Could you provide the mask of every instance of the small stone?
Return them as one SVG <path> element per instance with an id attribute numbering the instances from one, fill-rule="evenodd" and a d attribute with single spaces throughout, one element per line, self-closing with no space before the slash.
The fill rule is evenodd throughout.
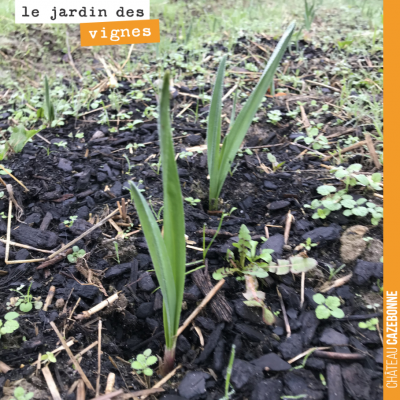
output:
<path id="1" fill-rule="evenodd" d="M 63 298 L 60 298 L 56 300 L 55 307 L 58 309 L 62 309 L 64 306 L 65 302 Z"/>
<path id="2" fill-rule="evenodd" d="M 123 274 L 131 270 L 132 264 L 133 263 L 126 263 L 122 264 L 119 264 L 112 267 L 107 270 L 104 276 L 104 278 L 109 279 L 111 279 Z"/>
<path id="3" fill-rule="evenodd" d="M 264 187 L 269 190 L 276 190 L 278 186 L 273 183 L 267 180 L 265 180 L 264 183 Z"/>
<path id="4" fill-rule="evenodd" d="M 281 209 L 282 209 L 289 206 L 290 204 L 290 202 L 286 200 L 278 200 L 280 201 L 275 201 L 271 203 L 270 203 L 268 207 L 270 211 L 275 211 Z"/>
<path id="5" fill-rule="evenodd" d="M 320 340 L 323 344 L 328 345 L 346 345 L 349 343 L 349 339 L 345 335 L 338 332 L 332 328 L 325 328 L 320 338 Z"/>
<path id="6" fill-rule="evenodd" d="M 315 312 L 313 311 L 307 311 L 309 312 L 304 312 L 301 316 L 302 327 L 301 332 L 304 347 L 309 347 L 310 344 L 320 323 L 320 320 L 315 316 Z"/>
<path id="7" fill-rule="evenodd" d="M 261 324 L 262 322 L 262 317 L 256 308 L 249 307 L 241 300 L 235 300 L 234 302 L 234 306 L 236 314 L 243 319 L 255 324 Z"/>
<path id="8" fill-rule="evenodd" d="M 349 395 L 354 399 L 359 400 L 370 399 L 370 380 L 360 363 L 354 363 L 349 366 L 342 368 L 342 375 L 344 383 L 345 388 Z"/>
<path id="9" fill-rule="evenodd" d="M 201 395 L 206 393 L 206 380 L 211 376 L 208 374 L 203 372 L 193 371 L 189 371 L 186 375 L 181 382 L 178 389 L 180 396 L 181 396 L 187 399 L 190 399 L 195 396 Z"/>
<path id="10" fill-rule="evenodd" d="M 187 340 L 185 336 L 181 335 L 180 335 L 177 340 L 177 349 L 183 353 L 184 354 L 188 352 L 191 348 L 190 342 Z"/>
<path id="11" fill-rule="evenodd" d="M 289 390 L 288 394 L 285 389 L 285 393 L 293 396 L 297 396 L 306 395 L 306 400 L 322 400 L 324 396 L 323 390 L 324 388 L 322 384 L 314 375 L 311 371 L 304 369 L 300 369 L 287 372 L 284 376 L 284 381 L 285 387 Z"/>
<path id="12" fill-rule="evenodd" d="M 321 371 L 325 369 L 326 367 L 325 361 L 323 359 L 315 357 L 309 357 L 307 360 L 306 364 L 307 368 L 311 368 L 312 369 Z"/>
<path id="13" fill-rule="evenodd" d="M 251 396 L 251 400 L 280 400 L 283 393 L 283 385 L 281 380 L 275 379 L 268 379 L 260 382 L 256 385 L 253 391 Z"/>
<path id="14" fill-rule="evenodd" d="M 146 273 L 141 274 L 139 278 L 139 285 L 140 289 L 147 292 L 152 292 L 155 288 L 156 290 L 156 286 L 152 278 L 147 271 Z"/>
<path id="15" fill-rule="evenodd" d="M 301 353 L 303 349 L 302 338 L 303 337 L 299 334 L 293 334 L 292 336 L 288 338 L 282 343 L 278 346 L 278 348 L 284 359 L 290 359 Z"/>
<path id="16" fill-rule="evenodd" d="M 311 239 L 312 243 L 322 243 L 328 241 L 333 241 L 339 239 L 341 230 L 340 226 L 336 224 L 332 224 L 328 227 L 320 227 L 312 230 L 302 235 L 303 240 Z"/>
<path id="17" fill-rule="evenodd" d="M 239 332 L 246 337 L 249 341 L 254 342 L 260 342 L 264 340 L 264 334 L 248 325 L 244 324 L 236 324 L 236 327 Z"/>
<path id="18" fill-rule="evenodd" d="M 153 315 L 154 313 L 153 306 L 153 302 L 146 302 L 141 304 L 140 304 L 136 311 L 136 314 L 137 318 L 144 319 L 145 319 Z"/>
<path id="19" fill-rule="evenodd" d="M 95 132 L 89 141 L 96 140 L 94 139 L 99 139 L 105 137 L 105 134 L 101 131 L 99 130 Z"/>
<path id="20" fill-rule="evenodd" d="M 368 228 L 364 226 L 360 225 L 356 225 L 347 229 L 342 235 L 340 240 L 341 242 L 341 246 L 340 251 L 343 262 L 348 263 L 357 259 L 363 252 L 366 248 L 367 244 L 363 237 L 368 230 Z"/>
<path id="21" fill-rule="evenodd" d="M 283 284 L 279 285 L 279 290 L 285 303 L 288 307 L 289 308 L 299 309 L 300 307 L 300 299 L 298 294 L 295 289 L 290 287 Z"/>
<path id="22" fill-rule="evenodd" d="M 362 260 L 358 260 L 353 272 L 353 276 L 352 280 L 355 284 L 359 285 L 363 285 L 367 283 L 371 277 L 376 277 L 374 278 L 382 279 L 383 275 L 383 265 L 381 262 L 375 263 Z"/>
<path id="23" fill-rule="evenodd" d="M 254 365 L 261 368 L 263 371 L 268 366 L 269 370 L 277 372 L 289 370 L 292 366 L 276 354 L 274 353 L 269 353 L 265 355 L 264 355 L 259 358 L 252 361 L 250 362 Z"/>
<path id="24" fill-rule="evenodd" d="M 247 389 L 247 387 L 251 386 L 261 375 L 259 368 L 252 364 L 246 361 L 239 359 L 235 359 L 233 364 L 231 378 L 231 383 L 236 391 L 243 391 Z"/>
<path id="25" fill-rule="evenodd" d="M 72 161 L 69 160 L 64 158 L 60 158 L 57 167 L 62 170 L 66 172 L 69 172 L 73 170 L 72 165 Z"/>
<path id="26" fill-rule="evenodd" d="M 274 260 L 275 261 L 281 257 L 282 255 L 284 243 L 284 236 L 281 234 L 276 234 L 268 238 L 260 247 L 261 250 L 266 249 L 271 249 L 275 251 L 271 254 L 271 255 Z"/>
<path id="27" fill-rule="evenodd" d="M 362 256 L 362 257 L 365 261 L 374 262 L 380 262 L 383 255 L 383 244 L 380 240 L 376 239 L 372 239 L 374 240 L 368 242 L 365 250 Z"/>

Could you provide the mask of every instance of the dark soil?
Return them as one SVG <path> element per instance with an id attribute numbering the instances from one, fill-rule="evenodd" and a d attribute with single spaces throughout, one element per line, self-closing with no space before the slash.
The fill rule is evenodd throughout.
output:
<path id="1" fill-rule="evenodd" d="M 221 209 L 238 208 L 222 223 L 222 232 L 207 253 L 207 267 L 187 275 L 182 320 L 186 319 L 205 295 L 204 290 L 214 271 L 227 264 L 225 258 L 227 249 L 232 249 L 241 225 L 245 224 L 262 248 L 273 248 L 277 257 L 286 259 L 297 252 L 294 248 L 310 236 L 317 245 L 309 253 L 319 264 L 318 271 L 307 274 L 305 284 L 305 304 L 300 308 L 300 275 L 268 276 L 259 287 L 266 292 L 266 304 L 278 314 L 276 326 L 265 326 L 257 309 L 243 305 L 244 282 L 229 277 L 218 295 L 179 337 L 176 363 L 183 365 L 164 387 L 163 399 L 220 399 L 224 396 L 225 373 L 232 344 L 237 347 L 231 382 L 235 392 L 231 399 L 277 400 L 284 396 L 305 395 L 304 399 L 382 399 L 382 343 L 377 331 L 360 329 L 357 322 L 375 312 L 363 306 L 362 296 L 377 292 L 376 281 L 381 275 L 381 263 L 360 259 L 349 263 L 334 279 L 355 271 L 352 281 L 325 294 L 341 297 L 346 318 L 342 319 L 317 320 L 314 310 L 316 305 L 312 297 L 329 277 L 329 265 L 340 267 L 340 237 L 346 228 L 360 224 L 369 226 L 369 237 L 382 240 L 382 224 L 373 228 L 367 218 L 348 218 L 334 212 L 325 220 L 314 220 L 304 205 L 321 196 L 315 191 L 318 186 L 328 183 L 343 187 L 321 164 L 321 159 L 311 155 L 300 155 L 305 148 L 292 144 L 298 127 L 285 118 L 276 126 L 267 122 L 266 111 L 277 109 L 286 112 L 286 100 L 303 97 L 293 90 L 284 100 L 269 98 L 260 110 L 258 123 L 250 128 L 243 147 L 253 147 L 253 154 L 235 158 L 233 175 L 228 177 L 223 188 Z M 55 296 L 47 311 L 32 311 L 19 317 L 20 329 L 12 335 L 3 336 L 0 343 L 0 360 L 14 369 L 0 376 L 0 387 L 23 378 L 30 380 L 36 366 L 29 366 L 42 354 L 59 346 L 59 340 L 49 323 L 53 320 L 66 338 L 74 338 L 75 342 L 71 349 L 75 355 L 97 339 L 98 316 L 102 321 L 101 393 L 105 388 L 106 378 L 110 371 L 116 374 L 115 389 L 141 390 L 145 388 L 127 362 L 148 348 L 162 357 L 164 345 L 162 317 L 162 299 L 149 255 L 146 241 L 141 231 L 119 244 L 120 265 L 110 243 L 118 232 L 108 222 L 76 243 L 87 252 L 86 265 L 100 281 L 102 285 L 91 284 L 78 267 L 65 259 L 44 269 L 37 269 L 40 263 L 0 264 L 0 317 L 7 313 L 6 304 L 15 294 L 9 290 L 32 283 L 31 293 L 44 302 L 51 286 L 56 286 Z M 1 175 L 4 181 L 13 185 L 15 197 L 25 212 L 17 222 L 14 208 L 10 240 L 42 249 L 54 250 L 77 237 L 118 207 L 116 201 L 131 199 L 125 183 L 130 179 L 141 183 L 146 198 L 150 198 L 157 213 L 162 205 L 162 167 L 159 175 L 149 164 L 158 162 L 159 152 L 156 120 L 148 121 L 131 131 L 110 132 L 109 127 L 97 125 L 95 112 L 83 120 L 68 119 L 63 127 L 43 130 L 40 134 L 51 142 L 50 146 L 38 137 L 26 145 L 22 153 L 2 163 L 28 188 L 28 193 L 8 175 Z M 202 228 L 217 229 L 221 215 L 208 214 L 208 187 L 206 153 L 177 159 L 183 196 L 202 200 L 194 207 L 185 202 L 186 234 L 194 247 L 203 248 Z M 205 143 L 205 127 L 182 116 L 173 120 L 176 153 Z M 67 391 L 80 375 L 71 367 L 67 353 L 62 351 L 50 367 L 63 399 L 75 399 L 75 394 L 67 395 Z M 330 352 L 340 355 L 361 354 L 362 358 L 356 361 L 324 358 L 318 353 L 309 357 L 304 368 L 292 368 L 303 364 L 304 357 L 288 365 L 289 360 L 312 347 L 331 346 Z M 97 346 L 82 357 L 81 367 L 94 387 L 97 379 Z M 120 300 L 87 320 L 76 320 L 77 316 L 117 292 Z M 11 246 L 10 260 L 38 259 L 47 254 Z M 334 125 L 337 117 L 328 112 L 319 117 L 328 136 L 346 129 Z M 267 175 L 260 164 L 272 168 L 264 148 L 270 150 L 284 167 Z M 285 221 L 289 209 L 295 218 L 287 246 L 283 242 Z M 283 296 L 292 333 L 288 338 L 276 288 Z M 309 46 L 304 56 L 325 62 L 327 55 Z M 146 105 L 132 102 L 125 110 L 133 111 L 132 119 L 139 118 Z M 170 102 L 176 116 L 179 112 L 178 105 L 188 103 L 186 96 L 177 94 Z M 333 93 L 328 90 L 311 96 L 321 105 L 331 100 Z M 133 224 L 131 231 L 139 230 L 139 221 L 134 206 L 129 204 L 128 214 Z M 187 248 L 187 262 L 202 260 L 202 251 Z M 131 153 L 124 147 L 129 143 L 148 143 Z M 8 213 L 8 202 L 5 195 L 0 201 L 0 212 Z M 370 160 L 360 155 L 355 159 L 371 170 Z M 79 217 L 69 229 L 62 221 L 75 215 Z M 200 90 L 180 87 L 180 92 L 197 95 Z M 6 218 L 0 221 L 0 234 L 5 235 L 7 231 Z M 72 139 L 67 135 L 84 131 L 84 139 Z M 159 379 L 155 373 L 148 383 L 150 388 Z M 8 124 L 6 112 L 0 122 L 3 128 Z M 61 140 L 67 142 L 65 149 L 54 144 Z M 266 224 L 270 238 L 263 244 Z M 122 92 L 129 89 L 129 82 L 122 82 Z M 130 157 L 131 170 L 123 156 L 124 152 Z M 230 115 L 231 105 L 225 104 L 224 112 Z M 320 373 L 327 379 L 327 387 L 321 382 Z M 0 244 L 0 254 L 4 257 L 4 244 Z M 200 111 L 205 118 L 208 111 L 206 107 Z M 97 130 L 103 133 L 91 140 Z M 196 102 L 190 108 L 196 110 Z"/>

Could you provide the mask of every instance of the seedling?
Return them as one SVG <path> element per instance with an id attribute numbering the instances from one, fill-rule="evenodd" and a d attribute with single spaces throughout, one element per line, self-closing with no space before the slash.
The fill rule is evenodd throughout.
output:
<path id="1" fill-rule="evenodd" d="M 69 228 L 73 226 L 74 221 L 79 217 L 75 215 L 76 216 L 71 216 L 67 219 L 62 222 L 65 224 L 65 226 Z"/>
<path id="2" fill-rule="evenodd" d="M 362 329 L 367 329 L 372 331 L 376 331 L 376 326 L 379 320 L 377 319 L 379 318 L 372 318 L 364 322 L 359 322 L 358 326 Z"/>
<path id="3" fill-rule="evenodd" d="M 233 386 L 231 391 L 229 390 L 230 382 L 235 355 L 235 351 L 236 347 L 233 343 L 232 347 L 229 362 L 226 373 L 225 384 L 225 395 L 219 400 L 229 400 L 231 396 L 236 392 L 234 391 Z"/>
<path id="4" fill-rule="evenodd" d="M 238 248 L 239 254 L 239 260 L 235 260 L 235 256 L 229 248 L 226 255 L 231 267 L 226 268 L 224 267 L 217 270 L 213 273 L 213 278 L 219 280 L 233 274 L 238 274 L 240 279 L 245 279 L 246 287 L 246 292 L 243 294 L 246 299 L 245 304 L 250 307 L 261 307 L 263 320 L 268 325 L 272 325 L 275 321 L 274 315 L 267 307 L 264 303 L 265 293 L 261 291 L 257 291 L 258 287 L 258 283 L 257 278 L 266 278 L 270 272 L 280 275 L 286 274 L 290 272 L 295 273 L 306 272 L 316 267 L 317 263 L 313 258 L 292 257 L 288 260 L 278 260 L 278 264 L 272 263 L 271 253 L 274 251 L 270 249 L 263 249 L 258 256 L 256 250 L 258 242 L 252 240 L 248 228 L 244 225 L 242 225 L 239 232 L 239 242 L 232 245 Z"/>
<path id="5" fill-rule="evenodd" d="M 311 238 L 307 238 L 305 243 L 301 243 L 301 245 L 299 246 L 301 246 L 307 250 L 308 251 L 310 251 L 312 247 L 315 247 L 319 244 L 315 243 L 312 243 L 312 239 Z"/>
<path id="6" fill-rule="evenodd" d="M 143 373 L 143 374 L 147 376 L 151 376 L 153 375 L 153 371 L 150 367 L 150 366 L 155 364 L 158 360 L 156 356 L 152 356 L 151 353 L 152 353 L 151 349 L 147 349 L 142 353 L 144 354 L 139 354 L 136 358 L 136 360 L 132 361 L 131 367 L 139 374 Z"/>
<path id="7" fill-rule="evenodd" d="M 191 206 L 195 207 L 197 203 L 198 203 L 202 200 L 198 199 L 194 199 L 193 197 L 189 197 L 185 198 L 185 202 L 186 200 Z"/>
<path id="8" fill-rule="evenodd" d="M 16 312 L 9 312 L 4 316 L 5 322 L 3 323 L 4 322 L 0 320 L 0 337 L 5 334 L 13 333 L 15 331 L 19 328 L 19 324 L 16 320 L 19 316 L 20 315 Z"/>
<path id="9" fill-rule="evenodd" d="M 112 242 L 114 243 L 114 245 L 116 253 L 117 260 L 118 264 L 120 264 L 119 251 L 118 243 L 116 241 Z"/>
<path id="10" fill-rule="evenodd" d="M 59 147 L 64 148 L 67 146 L 67 142 L 63 141 L 58 142 L 52 143 L 55 145 Z"/>
<path id="11" fill-rule="evenodd" d="M 21 285 L 16 289 L 10 289 L 10 291 L 13 291 L 19 294 L 19 296 L 20 296 L 16 302 L 13 306 L 17 307 L 19 306 L 20 311 L 24 312 L 28 312 L 32 310 L 33 306 L 35 306 L 35 309 L 41 309 L 41 308 L 43 304 L 40 300 L 34 299 L 30 292 L 33 281 L 28 288 L 27 294 L 25 296 L 21 291 L 25 286 L 26 285 Z M 6 308 L 10 309 L 12 307 L 7 302 L 8 307 Z"/>
<path id="12" fill-rule="evenodd" d="M 41 356 L 41 361 L 43 361 L 48 363 L 53 362 L 51 363 L 55 363 L 57 362 L 56 358 L 52 352 L 46 352 L 45 354 Z"/>
<path id="13" fill-rule="evenodd" d="M 338 318 L 344 318 L 345 315 L 343 311 L 339 308 L 341 304 L 339 298 L 335 296 L 329 296 L 326 298 L 321 294 L 318 293 L 313 296 L 313 299 L 318 305 L 315 311 L 317 319 L 327 319 L 331 316 Z"/>
<path id="14" fill-rule="evenodd" d="M 0 216 L 2 219 L 7 219 L 8 218 L 8 214 L 7 216 L 3 211 L 2 213 L 1 211 Z M 11 214 L 11 219 L 13 217 Z"/>
<path id="15" fill-rule="evenodd" d="M 164 77 L 159 106 L 159 132 L 161 155 L 163 170 L 162 178 L 163 182 L 163 202 L 164 206 L 163 217 L 163 236 L 162 236 L 156 220 L 150 208 L 138 187 L 131 181 L 129 182 L 131 197 L 135 205 L 149 249 L 149 251 L 162 292 L 164 304 L 163 322 L 166 343 L 163 372 L 168 373 L 173 369 L 175 357 L 176 341 L 176 333 L 179 327 L 183 296 L 186 268 L 185 264 L 186 259 L 185 225 L 182 195 L 173 146 L 170 119 L 170 94 L 169 90 L 170 76 L 167 72 Z"/>
<path id="16" fill-rule="evenodd" d="M 218 69 L 210 106 L 210 111 L 208 119 L 207 135 L 208 169 L 210 177 L 210 183 L 209 202 L 211 210 L 215 210 L 218 205 L 218 199 L 227 176 L 231 168 L 232 163 L 239 149 L 268 88 L 271 87 L 274 74 L 287 47 L 294 29 L 294 24 L 291 24 L 287 29 L 279 42 L 270 59 L 261 77 L 259 82 L 232 125 L 228 135 L 225 136 L 222 147 L 220 149 L 221 135 L 221 113 L 223 89 L 223 81 L 225 70 L 226 57 L 223 58 Z"/>
<path id="17" fill-rule="evenodd" d="M 34 135 L 40 131 L 40 129 L 36 130 L 27 130 L 22 124 L 17 126 L 8 128 L 11 133 L 10 138 L 2 144 L 0 146 L 0 160 L 6 159 L 9 152 L 20 153 L 23 149 L 26 144 Z M 6 171 L 2 170 L 2 175 L 4 175 Z"/>
<path id="18" fill-rule="evenodd" d="M 330 265 L 329 264 L 325 264 L 328 266 L 329 270 L 329 276 L 328 281 L 330 281 L 347 265 L 343 264 L 339 267 L 336 269 Z"/>
<path id="19" fill-rule="evenodd" d="M 279 163 L 278 162 L 276 158 L 272 153 L 268 153 L 267 156 L 268 160 L 271 162 L 272 166 L 274 172 L 278 170 L 279 168 L 285 164 L 285 162 Z"/>
<path id="20" fill-rule="evenodd" d="M 86 253 L 84 249 L 79 249 L 79 247 L 77 246 L 73 246 L 72 251 L 73 249 L 73 253 L 68 255 L 67 258 L 70 263 L 77 263 L 78 258 L 82 258 L 84 257 Z"/>
<path id="21" fill-rule="evenodd" d="M 203 260 L 204 262 L 207 255 L 209 249 L 216 238 L 221 228 L 224 218 L 231 215 L 237 209 L 236 207 L 232 207 L 230 211 L 227 213 L 223 213 L 221 217 L 219 225 L 214 235 L 206 249 L 205 238 L 205 233 L 206 225 L 203 226 Z"/>
<path id="22" fill-rule="evenodd" d="M 278 122 L 281 121 L 282 117 L 281 118 L 282 113 L 278 110 L 275 110 L 268 112 L 267 117 L 268 115 L 268 122 L 272 123 L 273 125 L 277 125 Z"/>
<path id="23" fill-rule="evenodd" d="M 309 4 L 307 0 L 304 0 L 304 8 L 305 6 L 304 15 L 304 25 L 307 30 L 309 30 L 311 29 L 311 25 L 315 17 L 316 9 L 315 0 L 310 3 L 312 4 Z"/>
<path id="24" fill-rule="evenodd" d="M 127 149 L 134 148 L 132 149 L 136 150 L 140 147 L 145 147 L 145 145 L 140 143 L 139 144 L 137 143 L 130 143 L 124 148 Z"/>
<path id="25" fill-rule="evenodd" d="M 16 400 L 29 400 L 33 398 L 34 394 L 34 392 L 30 392 L 26 393 L 24 388 L 20 387 L 15 388 L 15 389 L 13 394 Z"/>
<path id="26" fill-rule="evenodd" d="M 125 154 L 122 156 L 126 159 L 128 167 L 128 171 L 126 172 L 125 173 L 129 175 L 131 174 L 131 170 L 133 167 L 133 165 L 131 165 L 130 161 L 127 155 Z"/>

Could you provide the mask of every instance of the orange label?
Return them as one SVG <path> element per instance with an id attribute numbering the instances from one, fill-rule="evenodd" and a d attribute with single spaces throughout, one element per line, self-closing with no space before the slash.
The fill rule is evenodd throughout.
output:
<path id="1" fill-rule="evenodd" d="M 158 18 L 153 20 L 122 21 L 114 22 L 84 23 L 80 24 L 81 42 L 81 47 L 90 46 L 119 45 L 125 44 L 148 43 L 156 43 L 160 42 L 160 35 L 159 22 Z"/>
<path id="2" fill-rule="evenodd" d="M 384 341 L 383 368 L 384 376 L 383 380 L 384 400 L 400 400 L 399 360 L 400 356 L 400 346 L 398 301 L 400 293 L 399 245 L 399 225 L 400 221 L 399 208 L 399 180 L 398 176 L 399 166 L 399 154 L 400 138 L 398 134 L 398 99 L 400 87 L 399 74 L 400 57 L 398 40 L 399 36 L 399 24 L 398 17 L 400 10 L 399 0 L 384 0 L 384 121 L 385 133 L 384 198 L 384 302 L 383 337 Z"/>

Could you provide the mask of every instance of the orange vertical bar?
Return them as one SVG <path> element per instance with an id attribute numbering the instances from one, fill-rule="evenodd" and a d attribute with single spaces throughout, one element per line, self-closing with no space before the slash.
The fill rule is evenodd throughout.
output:
<path id="1" fill-rule="evenodd" d="M 400 284 L 400 266 L 397 262 L 398 256 L 400 217 L 398 206 L 400 193 L 398 176 L 399 168 L 398 164 L 400 147 L 400 127 L 398 118 L 399 110 L 400 80 L 400 48 L 399 44 L 400 36 L 398 28 L 399 24 L 398 20 L 400 15 L 400 2 L 396 0 L 384 0 L 384 119 L 385 135 L 384 188 L 384 318 L 383 322 L 384 354 L 383 362 L 384 382 L 384 400 L 400 400 L 400 384 L 398 376 L 399 348 L 398 339 L 398 299 Z"/>

